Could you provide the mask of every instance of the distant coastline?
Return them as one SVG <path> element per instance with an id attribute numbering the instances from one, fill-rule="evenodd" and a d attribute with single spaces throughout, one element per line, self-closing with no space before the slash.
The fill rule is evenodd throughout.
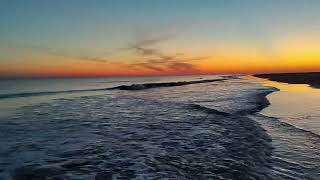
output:
<path id="1" fill-rule="evenodd" d="M 308 84 L 312 87 L 316 88 L 320 88 L 320 72 L 307 72 L 305 73 L 284 73 L 266 74 L 257 74 L 253 75 L 253 76 L 270 80 L 274 81 L 287 83 L 294 84 Z"/>

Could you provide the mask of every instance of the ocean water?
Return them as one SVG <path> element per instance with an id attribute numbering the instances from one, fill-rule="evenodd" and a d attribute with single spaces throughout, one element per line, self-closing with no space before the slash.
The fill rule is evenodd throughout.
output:
<path id="1" fill-rule="evenodd" d="M 269 103 L 265 96 L 278 90 L 255 79 L 242 76 L 215 75 L 211 76 L 151 77 L 145 78 L 104 78 L 68 79 L 0 80 L 0 103 L 0 179 L 165 179 L 320 179 L 320 154 L 319 136 L 315 133 L 299 128 L 284 121 L 279 117 L 272 117 L 261 112 Z M 216 81 L 176 86 L 160 83 L 212 80 Z M 138 86 L 139 90 L 130 84 L 147 84 L 160 82 L 149 89 L 147 85 Z M 130 90 L 111 89 L 125 84 Z"/>
<path id="2" fill-rule="evenodd" d="M 279 118 L 288 123 L 298 128 L 320 135 L 320 89 L 310 87 L 309 85 L 303 84 L 292 84 L 282 83 L 271 81 L 261 81 L 266 86 L 271 86 L 280 89 L 280 91 L 275 92 L 269 95 L 268 94 L 268 99 L 272 102 L 272 106 L 265 108 L 261 113 L 265 115 Z"/>
<path id="3" fill-rule="evenodd" d="M 283 179 L 319 179 L 320 175 L 320 115 L 319 111 L 320 105 L 320 90 L 311 87 L 305 84 L 290 84 L 254 78 L 252 77 L 248 79 L 256 80 L 265 86 L 274 87 L 279 90 L 267 95 L 268 100 L 270 101 L 271 105 L 265 108 L 261 112 L 249 117 L 252 119 L 256 120 L 267 132 L 272 138 L 272 144 L 275 149 L 273 151 L 273 159 L 274 173 Z"/>

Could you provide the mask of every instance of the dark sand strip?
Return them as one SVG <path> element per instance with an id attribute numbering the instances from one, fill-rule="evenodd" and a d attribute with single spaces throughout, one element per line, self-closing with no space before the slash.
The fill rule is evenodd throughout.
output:
<path id="1" fill-rule="evenodd" d="M 308 84 L 313 87 L 316 88 L 320 88 L 320 72 L 310 72 L 306 73 L 287 73 L 269 74 L 259 74 L 253 75 L 256 77 L 263 78 L 275 81 L 293 84 Z"/>

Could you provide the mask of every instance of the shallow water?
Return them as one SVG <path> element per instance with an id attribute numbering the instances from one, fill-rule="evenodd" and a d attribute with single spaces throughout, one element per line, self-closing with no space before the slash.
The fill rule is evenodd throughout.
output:
<path id="1" fill-rule="evenodd" d="M 257 114 L 249 117 L 260 123 L 263 128 L 267 130 L 267 133 L 271 136 L 274 149 L 272 157 L 273 159 L 273 170 L 275 177 L 282 179 L 319 179 L 320 175 L 320 115 L 319 111 L 320 107 L 320 89 L 315 89 L 305 84 L 290 84 L 249 77 L 249 79 L 257 80 L 265 86 L 275 87 L 279 90 L 266 96 L 271 104 L 267 107 Z"/>
<path id="2" fill-rule="evenodd" d="M 47 101 L 18 106 L 12 115 L 4 116 L 0 119 L 0 141 L 2 145 L 0 149 L 0 179 L 22 179 L 27 177 L 37 179 L 92 179 L 99 177 L 118 179 L 300 179 L 305 176 L 309 179 L 317 179 L 319 171 L 317 163 L 319 145 L 317 139 L 310 141 L 313 150 L 308 150 L 309 146 L 302 149 L 296 148 L 292 151 L 288 151 L 288 144 L 298 146 L 302 140 L 310 138 L 306 134 L 290 131 L 276 124 L 273 118 L 269 118 L 255 113 L 265 107 L 268 103 L 263 96 L 276 90 L 251 79 L 228 77 L 228 80 L 174 87 L 155 88 L 137 91 L 122 91 L 118 90 L 80 93 L 57 93 L 58 97 Z M 194 76 L 190 77 L 172 77 L 158 78 L 138 81 L 145 83 L 186 81 L 202 79 L 214 79 L 227 78 L 222 76 Z M 47 99 L 49 95 L 33 97 L 26 97 L 26 99 L 39 98 Z M 289 162 L 296 162 L 299 166 L 288 166 Z M 19 102 L 18 98 L 11 101 Z M 307 163 L 299 165 L 300 161 Z M 294 137 L 289 135 L 294 133 Z"/>
<path id="3" fill-rule="evenodd" d="M 272 163 L 273 179 L 312 179 L 317 180 L 320 176 L 320 137 L 317 135 L 301 129 L 297 129 L 297 128 L 289 124 L 282 122 L 280 119 L 269 117 L 264 116 L 260 114 L 255 115 L 250 117 L 258 122 L 265 129 L 272 139 L 272 145 L 274 148 L 272 155 Z"/>
<path id="4" fill-rule="evenodd" d="M 285 122 L 295 126 L 298 128 L 313 132 L 314 133 L 320 135 L 320 89 L 313 88 L 308 85 L 304 84 L 291 84 L 275 82 L 275 81 L 262 80 L 263 85 L 268 86 L 275 87 L 280 90 L 267 96 L 272 105 L 267 107 L 262 110 L 261 114 L 268 116 L 275 117 L 280 119 Z"/>

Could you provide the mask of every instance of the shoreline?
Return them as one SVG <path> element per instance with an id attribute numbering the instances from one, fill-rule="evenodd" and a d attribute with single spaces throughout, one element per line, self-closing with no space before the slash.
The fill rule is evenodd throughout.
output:
<path id="1" fill-rule="evenodd" d="M 269 113 L 265 113 L 263 108 L 259 113 L 247 116 L 254 120 L 265 130 L 272 140 L 272 146 L 274 149 L 271 157 L 273 161 L 273 171 L 274 179 L 314 179 L 314 172 L 318 172 L 319 167 L 314 159 L 317 159 L 319 147 L 317 145 L 319 141 L 320 135 L 310 127 L 314 127 L 311 120 L 309 121 L 312 126 L 304 126 L 298 122 L 298 118 L 295 122 L 289 117 L 297 117 L 305 122 L 305 115 L 298 116 L 300 111 L 303 112 L 308 112 L 298 107 L 298 111 L 297 108 L 292 108 L 296 104 L 292 101 L 290 101 L 291 97 L 295 97 L 295 93 L 301 93 L 301 89 L 298 87 L 302 87 L 311 91 L 320 91 L 311 85 L 309 86 L 305 84 L 301 85 L 301 83 L 283 84 L 270 78 L 264 78 L 275 84 L 280 84 L 274 86 L 266 83 L 265 86 L 272 87 L 279 89 L 281 92 L 273 94 L 266 97 L 270 103 L 270 106 L 266 106 L 267 112 L 269 108 Z M 310 99 L 303 96 L 296 96 L 301 98 L 295 102 L 303 102 L 303 106 L 308 107 L 313 107 L 311 104 L 307 105 Z M 281 107 L 287 107 L 288 112 L 298 112 L 291 114 L 277 114 L 283 110 Z M 286 91 L 289 89 L 284 89 L 281 87 L 293 87 L 293 91 Z M 302 172 L 307 172 L 302 174 L 297 173 L 297 169 Z M 286 106 L 280 106 L 278 102 L 285 102 L 281 104 Z M 307 93 L 309 97 L 313 94 Z M 308 115 L 312 115 L 314 113 L 307 113 Z M 291 74 L 286 74 L 286 76 L 290 76 Z M 291 162 L 296 162 L 295 164 L 291 164 Z M 276 112 L 276 114 L 270 113 L 271 112 Z M 273 77 L 277 75 L 269 75 Z M 312 96 L 310 100 L 314 100 Z M 270 112 L 270 108 L 274 108 Z M 299 158 L 303 155 L 303 159 Z M 259 76 L 253 75 L 255 77 Z"/>
<path id="2" fill-rule="evenodd" d="M 315 86 L 318 80 L 314 79 L 315 81 L 309 84 L 305 83 L 297 83 L 302 81 L 300 80 L 293 82 L 288 82 L 292 76 L 306 77 L 303 81 L 307 81 L 311 82 L 310 77 L 310 73 L 304 73 L 298 74 L 294 74 L 273 74 L 263 75 L 264 77 L 259 76 L 261 75 L 252 75 L 255 77 L 261 78 L 266 80 L 264 84 L 266 86 L 273 87 L 279 89 L 279 93 L 267 97 L 272 106 L 267 109 L 262 109 L 262 115 L 270 117 L 275 117 L 285 123 L 296 128 L 304 131 L 309 132 L 318 136 L 320 135 L 319 126 L 316 121 L 316 116 L 320 116 L 319 115 L 314 107 L 320 107 L 318 103 L 320 95 L 320 86 Z M 281 76 L 281 81 L 274 80 L 273 76 L 277 78 Z M 320 74 L 320 73 L 311 73 L 313 77 Z M 285 77 L 289 77 L 289 80 L 285 79 Z"/>
<path id="3" fill-rule="evenodd" d="M 270 80 L 284 83 L 295 84 L 307 84 L 314 88 L 320 88 L 320 72 L 308 72 L 306 73 L 284 73 L 266 74 L 255 74 L 252 76 L 256 77 Z"/>
<path id="4" fill-rule="evenodd" d="M 317 133 L 312 131 L 312 130 L 305 129 L 290 123 L 285 121 L 281 121 L 281 119 L 280 117 L 276 117 L 265 114 L 262 113 L 265 108 L 267 108 L 272 105 L 272 104 L 269 98 L 268 99 L 268 95 L 270 95 L 275 92 L 280 91 L 282 90 L 274 86 L 269 86 L 274 89 L 273 91 L 265 92 L 257 94 L 257 97 L 261 100 L 257 109 L 254 111 L 247 113 L 247 115 L 252 116 L 260 116 L 262 117 L 274 119 L 282 123 L 283 125 L 288 126 L 289 126 L 305 133 L 309 134 L 313 136 L 320 137 L 320 134 Z M 309 87 L 313 88 L 312 86 Z M 266 79 L 269 80 L 271 79 Z M 277 80 L 276 82 L 278 82 Z M 316 89 L 318 89 L 317 87 Z"/>

